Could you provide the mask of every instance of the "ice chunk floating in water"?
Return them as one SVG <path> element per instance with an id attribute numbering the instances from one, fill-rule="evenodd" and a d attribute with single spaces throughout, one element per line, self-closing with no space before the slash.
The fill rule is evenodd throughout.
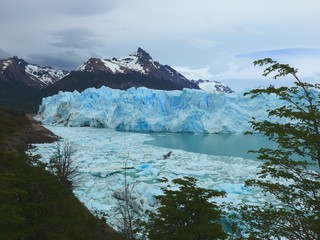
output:
<path id="1" fill-rule="evenodd" d="M 152 210 L 156 205 L 155 195 L 161 194 L 161 187 L 166 186 L 160 180 L 164 177 L 170 180 L 185 176 L 192 176 L 199 179 L 199 186 L 210 189 L 219 189 L 227 192 L 227 198 L 218 199 L 218 202 L 232 202 L 236 203 L 245 202 L 255 204 L 261 204 L 266 200 L 262 193 L 244 187 L 244 180 L 256 176 L 258 161 L 234 157 L 217 156 L 194 153 L 178 150 L 158 147 L 145 144 L 143 143 L 153 138 L 148 134 L 122 132 L 105 129 L 78 127 L 73 128 L 63 127 L 49 127 L 54 133 L 67 139 L 78 147 L 78 156 L 75 162 L 78 165 L 81 179 L 74 191 L 77 197 L 92 211 L 97 210 L 108 211 L 110 217 L 106 218 L 113 227 L 115 223 L 115 210 L 117 202 L 113 194 L 120 194 L 124 184 L 124 167 L 126 162 L 127 166 L 128 182 L 134 186 L 135 204 L 136 208 L 142 212 L 147 209 Z M 40 153 L 46 162 L 54 152 L 55 144 L 37 144 L 35 153 Z M 162 156 L 170 151 L 172 151 L 170 158 L 164 160 Z"/>
<path id="2" fill-rule="evenodd" d="M 37 118 L 47 125 L 70 126 L 84 126 L 101 127 L 119 130 L 143 132 L 182 132 L 205 133 L 241 133 L 250 129 L 250 124 L 248 123 L 253 117 L 265 119 L 267 115 L 266 109 L 273 108 L 280 103 L 272 96 L 260 96 L 254 99 L 239 93 L 228 94 L 224 93 L 210 93 L 199 90 L 186 89 L 182 91 L 171 91 L 153 90 L 145 88 L 131 89 L 125 91 L 112 89 L 105 87 L 99 89 L 91 88 L 81 93 L 76 91 L 72 93 L 68 92 L 60 92 L 56 95 L 43 99 Z"/>

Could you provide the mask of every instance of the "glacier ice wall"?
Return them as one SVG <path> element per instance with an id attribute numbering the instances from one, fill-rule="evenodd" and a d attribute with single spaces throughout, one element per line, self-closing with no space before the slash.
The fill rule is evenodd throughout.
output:
<path id="1" fill-rule="evenodd" d="M 38 112 L 37 118 L 47 125 L 68 126 L 85 126 L 100 127 L 126 131 L 149 132 L 182 132 L 205 133 L 241 133 L 250 129 L 250 124 L 248 123 L 253 117 L 263 119 L 267 118 L 267 109 L 275 107 L 280 103 L 272 96 L 260 96 L 254 99 L 239 93 L 228 94 L 224 93 L 210 93 L 199 90 L 184 89 L 183 91 L 171 91 L 153 90 L 145 88 L 131 88 L 126 91 L 102 87 L 98 89 L 91 88 L 80 93 L 76 91 L 72 92 L 60 92 L 56 95 L 44 98 Z"/>

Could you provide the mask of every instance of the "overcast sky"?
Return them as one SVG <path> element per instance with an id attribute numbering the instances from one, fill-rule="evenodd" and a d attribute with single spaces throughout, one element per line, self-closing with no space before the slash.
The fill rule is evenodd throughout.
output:
<path id="1" fill-rule="evenodd" d="M 320 80 L 320 0 L 269 0 L 265 1 L 251 0 L 114 0 L 0 0 L 0 58 L 3 59 L 15 55 L 23 58 L 30 63 L 72 70 L 91 57 L 109 58 L 126 56 L 141 47 L 151 55 L 158 62 L 172 66 L 189 78 L 201 78 L 220 81 L 237 90 L 262 84 L 273 83 L 277 85 L 275 81 L 261 78 L 262 69 L 253 66 L 252 61 L 260 58 L 271 57 L 278 61 L 291 64 L 299 69 L 299 74 L 303 79 L 314 82 Z M 279 82 L 279 84 L 289 84 L 290 78 Z"/>

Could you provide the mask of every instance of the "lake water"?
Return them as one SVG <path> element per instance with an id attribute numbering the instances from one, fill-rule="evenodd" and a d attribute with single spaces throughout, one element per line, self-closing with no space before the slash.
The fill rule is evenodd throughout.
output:
<path id="1" fill-rule="evenodd" d="M 179 149 L 187 151 L 196 153 L 200 153 L 218 156 L 241 157 L 243 158 L 256 159 L 257 154 L 248 153 L 249 150 L 257 150 L 262 147 L 273 148 L 276 146 L 274 142 L 269 141 L 267 137 L 259 134 L 249 135 L 229 135 L 207 134 L 195 134 L 177 133 L 173 133 L 161 134 L 155 133 L 150 135 L 155 139 L 144 142 L 146 143 L 155 146 L 175 149 Z"/>

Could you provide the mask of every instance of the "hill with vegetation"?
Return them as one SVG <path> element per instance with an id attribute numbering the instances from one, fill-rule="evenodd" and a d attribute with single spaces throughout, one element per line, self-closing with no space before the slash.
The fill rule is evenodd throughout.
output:
<path id="1" fill-rule="evenodd" d="M 44 165 L 39 162 L 37 157 L 28 156 L 25 152 L 29 143 L 38 142 L 52 141 L 57 138 L 47 130 L 23 114 L 8 110 L 0 109 L 0 217 L 0 239 L 118 239 L 118 234 L 105 223 L 105 219 L 100 219 L 92 215 L 89 211 L 73 194 L 71 188 L 58 181 L 56 177 L 45 170 Z"/>

